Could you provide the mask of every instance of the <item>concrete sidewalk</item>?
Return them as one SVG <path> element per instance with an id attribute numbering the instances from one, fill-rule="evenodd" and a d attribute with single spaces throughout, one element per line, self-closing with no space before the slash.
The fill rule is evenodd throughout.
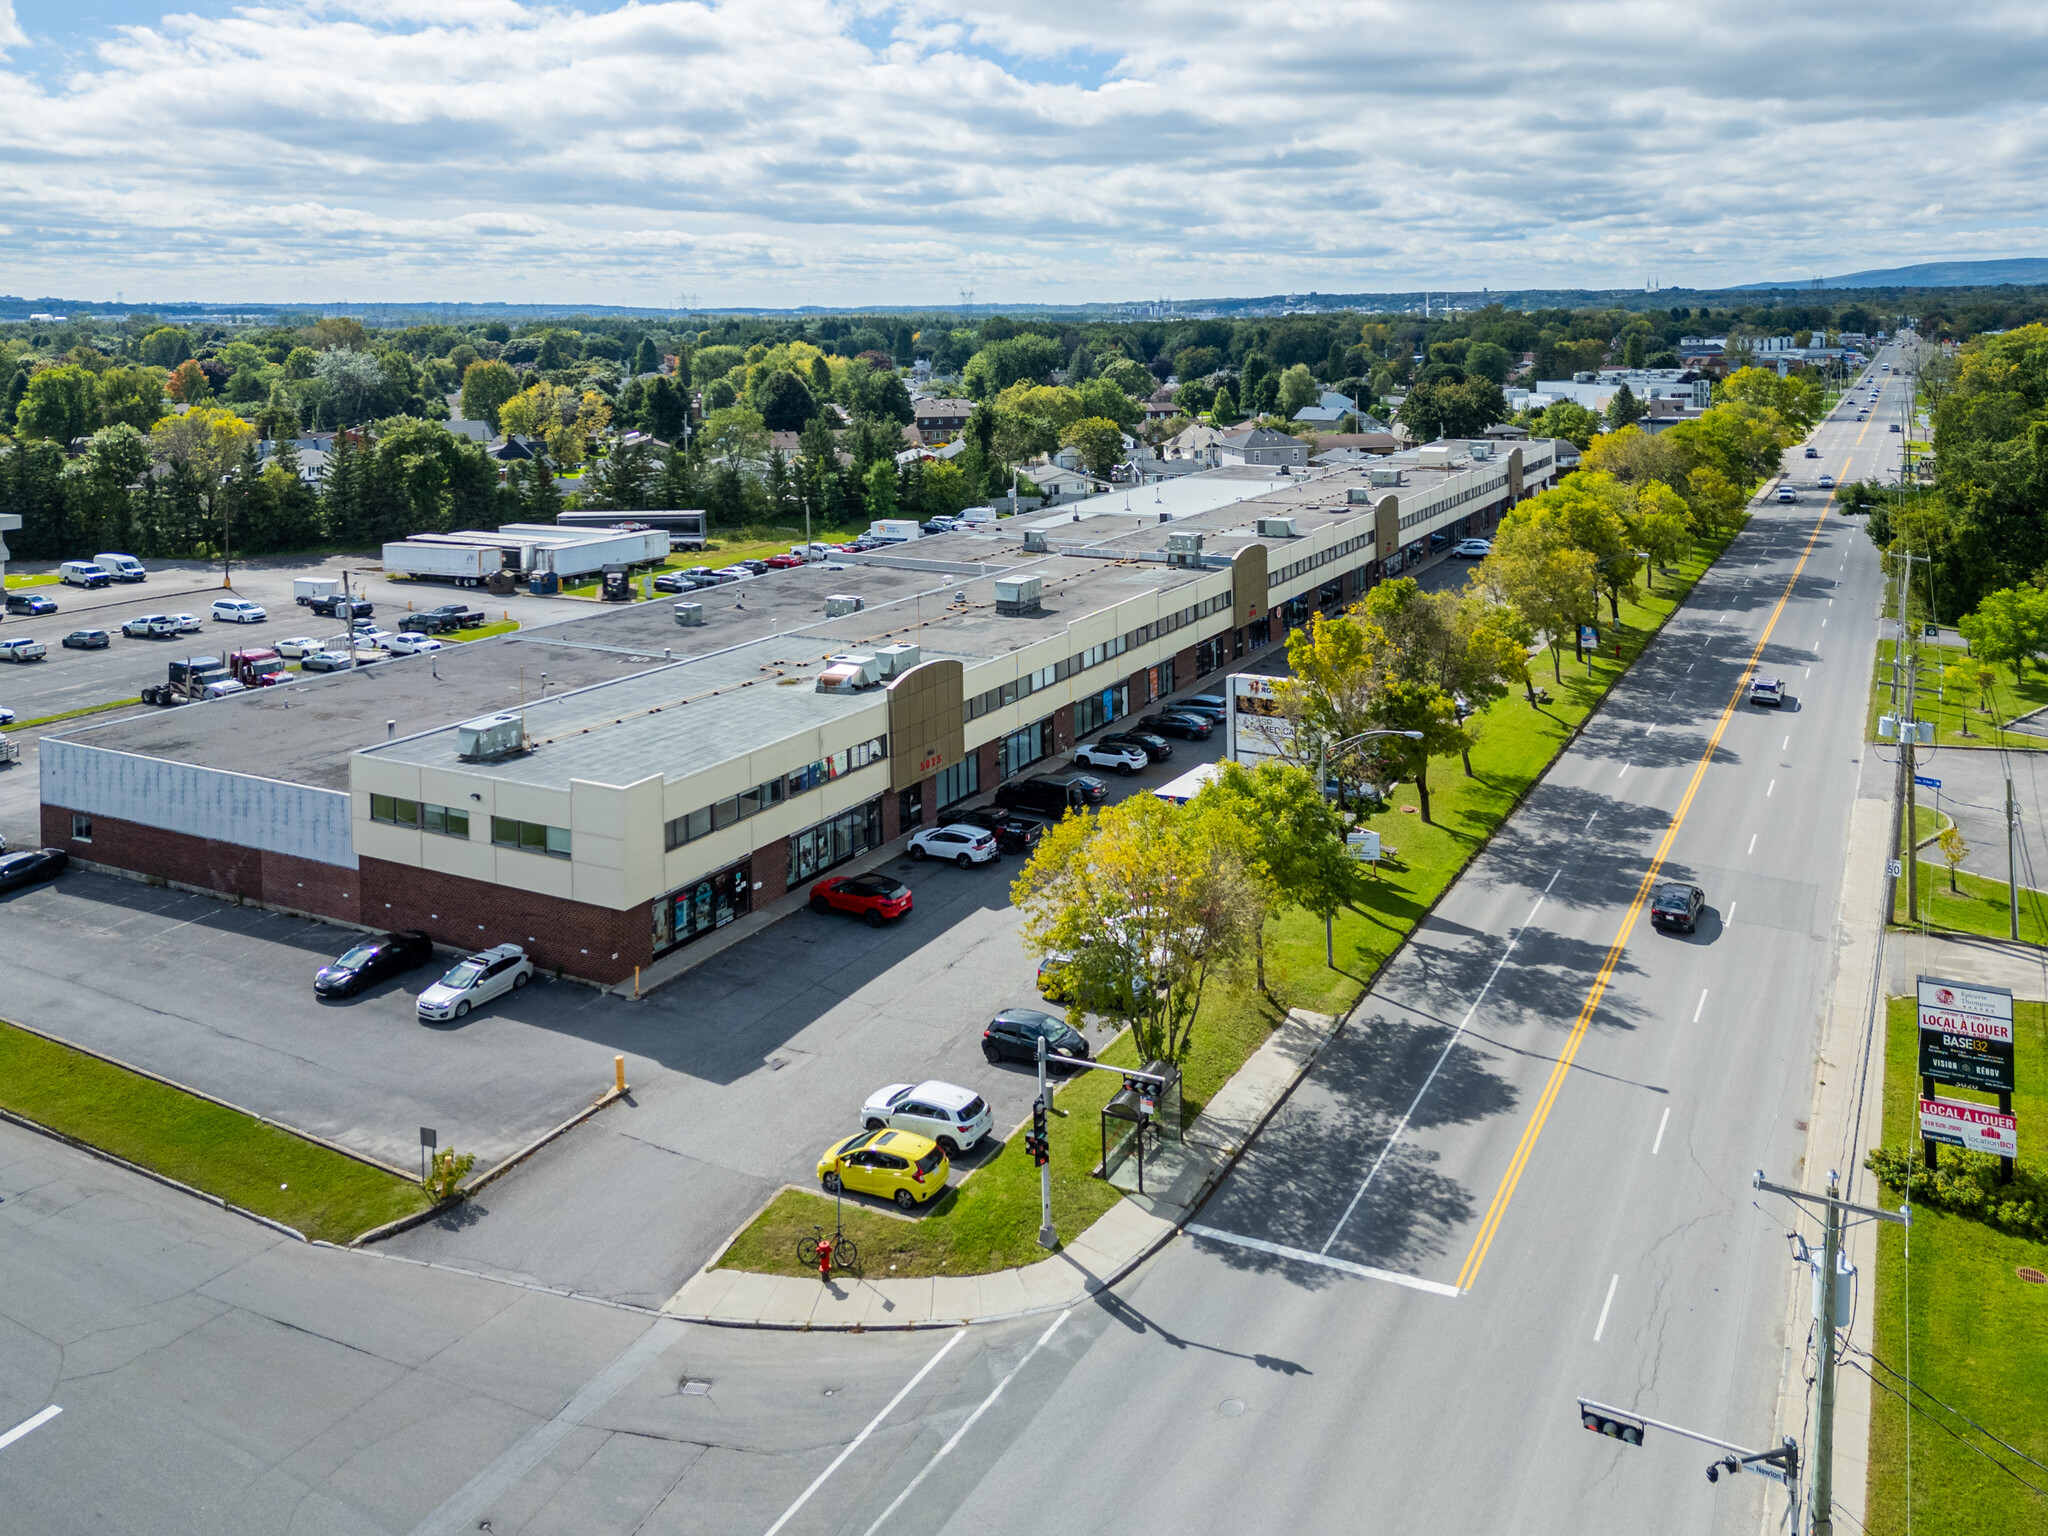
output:
<path id="1" fill-rule="evenodd" d="M 1039 1263 L 982 1275 L 896 1279 L 836 1278 L 828 1285 L 819 1280 L 709 1268 L 681 1288 L 662 1310 L 688 1320 L 730 1326 L 807 1330 L 940 1327 L 992 1321 L 1069 1306 L 1118 1282 L 1172 1237 L 1199 1206 L 1306 1071 L 1341 1021 L 1296 1009 L 1186 1128 L 1184 1144 L 1147 1153 L 1147 1194 L 1130 1193 L 1085 1231 Z"/>
<path id="2" fill-rule="evenodd" d="M 2048 948 L 1977 936 L 1895 929 L 1886 936 L 1887 995 L 1913 995 L 1917 975 L 1924 974 L 2006 988 L 2021 1000 L 2048 1000 Z"/>

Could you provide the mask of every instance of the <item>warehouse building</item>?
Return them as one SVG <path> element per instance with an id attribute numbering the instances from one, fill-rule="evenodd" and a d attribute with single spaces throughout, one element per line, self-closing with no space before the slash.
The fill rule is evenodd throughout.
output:
<path id="1" fill-rule="evenodd" d="M 40 750 L 43 838 L 84 863 L 366 927 L 417 927 L 456 947 L 512 941 L 567 974 L 610 983 L 742 915 L 1071 750 L 1079 739 L 1256 655 L 1318 609 L 1334 611 L 1435 542 L 1489 529 L 1512 504 L 1555 479 L 1551 444 L 1442 443 L 1357 467 L 1300 477 L 1247 467 L 1214 471 L 1206 511 L 1073 507 L 934 538 L 865 561 L 808 566 L 698 593 L 696 602 L 648 602 L 441 651 L 47 737 Z"/>

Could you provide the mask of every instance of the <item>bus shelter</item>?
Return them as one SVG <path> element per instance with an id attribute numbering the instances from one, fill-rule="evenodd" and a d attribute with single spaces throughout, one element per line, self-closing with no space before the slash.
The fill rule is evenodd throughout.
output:
<path id="1" fill-rule="evenodd" d="M 1136 1159 L 1137 1192 L 1145 1193 L 1144 1176 L 1148 1143 L 1156 1149 L 1163 1140 L 1182 1141 L 1182 1082 L 1179 1068 L 1154 1060 L 1135 1072 L 1126 1072 L 1123 1086 L 1101 1110 L 1102 1178 L 1111 1182 L 1127 1162 Z"/>

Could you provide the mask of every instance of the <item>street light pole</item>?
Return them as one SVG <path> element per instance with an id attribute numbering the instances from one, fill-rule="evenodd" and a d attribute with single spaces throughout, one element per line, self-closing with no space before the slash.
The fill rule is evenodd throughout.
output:
<path id="1" fill-rule="evenodd" d="M 1327 758 L 1330 753 L 1339 752 L 1372 739 L 1391 737 L 1420 740 L 1424 737 L 1422 732 L 1409 730 L 1375 729 L 1341 739 L 1333 745 L 1319 742 L 1317 784 L 1318 795 L 1325 793 Z M 1326 943 L 1326 965 L 1334 969 L 1334 948 L 1333 915 L 1326 915 L 1325 922 Z"/>

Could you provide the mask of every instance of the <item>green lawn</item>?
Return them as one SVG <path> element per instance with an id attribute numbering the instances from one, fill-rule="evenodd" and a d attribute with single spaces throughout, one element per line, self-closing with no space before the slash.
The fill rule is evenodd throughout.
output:
<path id="1" fill-rule="evenodd" d="M 1916 645 L 1921 664 L 1916 688 L 1917 718 L 1935 721 L 1938 745 L 1993 746 L 2032 751 L 2048 750 L 2048 738 L 2004 730 L 2002 725 L 2048 705 L 2048 674 L 2035 668 L 2022 684 L 2014 684 L 2008 668 L 1997 668 L 1995 681 L 1981 701 L 1974 679 L 1977 664 L 1962 647 L 1921 642 Z M 1871 687 L 1867 735 L 1876 741 L 1879 716 L 1895 712 L 1892 663 L 1896 641 L 1884 640 L 1880 641 Z M 1959 685 L 1944 681 L 1939 674 L 1945 667 L 1960 665 L 1969 677 Z M 1903 697 L 1903 671 L 1898 684 Z"/>
<path id="2" fill-rule="evenodd" d="M 1880 1225 L 1873 1353 L 1886 1364 L 2041 1462 L 2048 1462 L 2048 1415 L 2042 1408 L 2048 1373 L 2048 1286 L 2023 1283 L 2014 1272 L 2022 1266 L 2048 1272 L 2048 1246 L 2008 1236 L 1973 1220 L 1915 1207 L 1910 1231 L 1911 1271 L 1905 1263 L 1908 1234 L 1895 1224 Z M 1911 1414 L 1911 1527 L 1924 1536 L 1954 1536 L 2048 1530 L 2048 1500 L 2033 1495 L 1946 1431 L 1952 1430 L 1996 1455 L 2038 1486 L 2048 1486 L 2048 1476 L 1980 1438 L 1969 1426 L 1920 1396 L 1923 1413 Z M 1874 1386 L 1867 1530 L 1885 1536 L 1907 1533 L 1907 1408 L 1900 1398 Z M 1917 1032 L 1912 999 L 1893 998 L 1888 1009 L 1884 1119 L 1886 1144 L 1897 1148 L 1917 1136 Z M 2048 1004 L 2016 1004 L 2016 1115 L 2022 1127 L 2048 1124 Z M 1902 1383 L 1872 1365 L 1873 1376 L 1902 1391 Z"/>
<path id="3" fill-rule="evenodd" d="M 519 630 L 519 623 L 508 619 L 494 622 L 476 628 L 450 632 L 439 637 L 446 641 L 469 642 Z"/>
<path id="4" fill-rule="evenodd" d="M 1918 862 L 1919 910 L 1917 917 L 1909 910 L 1905 880 L 1898 881 L 1894 909 L 1894 923 L 2007 939 L 2011 936 L 2010 889 L 2006 882 L 1989 879 L 1959 869 L 1955 874 L 1957 890 L 1951 893 L 1946 865 L 1923 858 Z M 2027 944 L 2048 945 L 2048 894 L 2022 886 L 2019 896 L 2019 939 Z"/>
<path id="5" fill-rule="evenodd" d="M 16 728 L 31 728 L 138 704 L 142 701 L 139 696 L 100 703 L 29 720 L 18 722 Z"/>
<path id="6" fill-rule="evenodd" d="M 365 1231 L 426 1207 L 427 1199 L 420 1186 L 229 1109 L 0 1022 L 0 1105 L 37 1123 L 297 1229 L 309 1237 L 344 1243 Z"/>
<path id="7" fill-rule="evenodd" d="M 1266 936 L 1267 997 L 1248 984 L 1217 987 L 1206 997 L 1183 1073 L 1183 1115 L 1190 1121 L 1294 1007 L 1332 1014 L 1345 1012 L 1553 759 L 1566 741 L 1725 545 L 1697 551 L 1650 596 L 1637 591 L 1624 605 L 1621 629 L 1603 628 L 1608 653 L 1585 664 L 1565 662 L 1562 683 L 1548 682 L 1554 701 L 1536 709 L 1520 694 L 1496 703 L 1483 715 L 1469 779 L 1455 757 L 1431 764 L 1432 823 L 1421 823 L 1414 786 L 1401 785 L 1385 810 L 1367 821 L 1400 856 L 1384 862 L 1363 906 L 1339 913 L 1334 929 L 1336 968 L 1326 966 L 1323 925 L 1304 913 L 1287 910 L 1270 921 Z M 849 1203 L 845 1225 L 859 1245 L 867 1277 L 984 1273 L 1037 1259 L 1038 1177 L 1018 1135 L 968 1181 L 910 1220 Z M 1120 1084 L 1110 1073 L 1087 1073 L 1057 1091 L 1052 1163 L 1055 1221 L 1062 1236 L 1072 1237 L 1115 1203 L 1117 1191 L 1090 1175 L 1100 1156 L 1099 1111 Z M 722 1267 L 797 1275 L 796 1239 L 833 1222 L 832 1201 L 821 1195 L 786 1190 L 769 1203 L 719 1260 Z M 1137 1064 L 1127 1035 L 1102 1054 L 1112 1064 Z"/>
<path id="8" fill-rule="evenodd" d="M 46 585 L 58 584 L 62 580 L 59 572 L 49 572 L 40 574 L 10 573 L 6 575 L 4 584 L 7 591 Z"/>

